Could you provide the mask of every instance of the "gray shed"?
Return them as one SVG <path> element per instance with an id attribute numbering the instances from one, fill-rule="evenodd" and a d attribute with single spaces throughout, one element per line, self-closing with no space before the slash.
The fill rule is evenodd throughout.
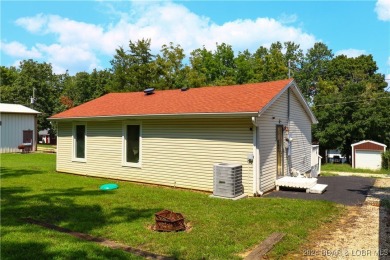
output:
<path id="1" fill-rule="evenodd" d="M 10 104 L 0 103 L 0 153 L 8 153 L 19 152 L 18 146 L 24 143 L 31 144 L 33 151 L 36 150 L 37 140 L 37 116 L 40 112 L 34 110 L 19 104 Z"/>

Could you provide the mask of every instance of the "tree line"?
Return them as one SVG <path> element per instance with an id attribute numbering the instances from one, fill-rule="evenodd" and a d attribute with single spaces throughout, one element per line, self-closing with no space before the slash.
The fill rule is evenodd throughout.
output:
<path id="1" fill-rule="evenodd" d="M 303 94 L 311 106 L 320 123 L 313 128 L 313 140 L 319 142 L 321 149 L 340 149 L 343 154 L 350 155 L 352 142 L 368 139 L 384 143 L 390 148 L 390 93 L 386 90 L 387 84 L 383 74 L 378 73 L 378 68 L 371 54 L 352 58 L 343 55 L 335 56 L 325 43 L 318 42 L 304 53 L 298 44 L 291 42 L 276 42 L 267 47 L 261 46 L 253 52 L 246 50 L 235 53 L 232 46 L 226 43 L 216 44 L 215 50 L 209 50 L 204 47 L 193 50 L 187 59 L 182 47 L 173 43 L 163 45 L 158 53 L 151 53 L 151 39 L 143 39 L 134 42 L 130 41 L 127 48 L 121 47 L 117 48 L 111 62 L 111 68 L 100 70 L 95 69 L 91 72 L 79 72 L 74 75 L 67 73 L 55 74 L 50 63 L 42 63 L 32 60 L 23 60 L 18 67 L 0 67 L 1 77 L 0 85 L 1 95 L 1 102 L 22 104 L 33 108 L 41 112 L 38 119 L 39 129 L 51 128 L 47 118 L 52 115 L 73 107 L 111 92 L 124 92 L 141 91 L 149 87 L 157 89 L 174 89 L 186 87 L 216 86 L 271 81 L 291 77 L 295 79 Z M 30 99 L 35 91 L 35 102 L 31 104 Z"/>

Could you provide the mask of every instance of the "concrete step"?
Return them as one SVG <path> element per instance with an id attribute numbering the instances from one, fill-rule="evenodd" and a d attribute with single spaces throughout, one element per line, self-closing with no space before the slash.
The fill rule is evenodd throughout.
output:
<path id="1" fill-rule="evenodd" d="M 323 194 L 322 193 L 324 192 L 328 185 L 324 184 L 317 184 L 313 186 L 314 187 L 309 188 L 309 193 Z"/>

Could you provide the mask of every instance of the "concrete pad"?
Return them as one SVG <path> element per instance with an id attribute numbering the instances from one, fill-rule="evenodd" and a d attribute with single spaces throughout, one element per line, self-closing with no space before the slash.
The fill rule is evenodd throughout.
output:
<path id="1" fill-rule="evenodd" d="M 316 200 L 326 200 L 335 202 L 341 204 L 353 206 L 359 205 L 363 205 L 369 190 L 373 185 L 375 181 L 375 178 L 358 177 L 350 176 L 335 176 L 323 177 L 319 176 L 317 182 L 320 184 L 327 184 L 328 186 L 326 190 L 323 194 L 309 194 L 304 192 L 304 190 L 297 190 L 291 189 L 287 190 L 275 191 L 264 195 L 264 197 L 277 197 L 297 199 Z"/>
<path id="2" fill-rule="evenodd" d="M 245 194 L 242 194 L 242 195 L 235 197 L 232 198 L 219 196 L 213 195 L 208 196 L 211 198 L 215 198 L 224 199 L 235 200 L 233 201 L 249 197 Z"/>

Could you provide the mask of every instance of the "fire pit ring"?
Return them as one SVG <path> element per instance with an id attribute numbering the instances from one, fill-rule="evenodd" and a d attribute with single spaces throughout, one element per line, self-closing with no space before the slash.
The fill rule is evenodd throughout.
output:
<path id="1" fill-rule="evenodd" d="M 176 213 L 172 211 L 168 210 L 163 210 L 156 213 L 155 214 L 155 220 L 156 224 L 154 229 L 157 231 L 169 232 L 176 231 L 184 231 L 186 228 L 183 215 L 180 213 Z"/>

